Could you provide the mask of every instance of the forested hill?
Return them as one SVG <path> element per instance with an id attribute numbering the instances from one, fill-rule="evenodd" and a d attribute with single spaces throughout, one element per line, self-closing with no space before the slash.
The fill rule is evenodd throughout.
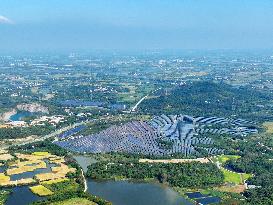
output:
<path id="1" fill-rule="evenodd" d="M 272 99 L 272 94 L 267 93 L 255 90 L 255 89 L 246 87 L 236 88 L 226 84 L 202 81 L 200 82 L 194 82 L 179 86 L 169 90 L 162 89 L 157 92 L 155 96 L 151 96 L 142 102 L 139 108 L 141 112 L 153 114 L 158 114 L 162 113 L 169 114 L 182 113 L 197 116 L 215 116 L 230 117 L 234 115 L 241 118 L 256 120 L 266 120 L 272 117 L 272 109 L 269 101 Z"/>

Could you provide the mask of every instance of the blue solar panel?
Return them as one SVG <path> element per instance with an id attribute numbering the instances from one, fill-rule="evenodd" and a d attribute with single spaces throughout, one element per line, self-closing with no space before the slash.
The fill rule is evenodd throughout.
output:
<path id="1" fill-rule="evenodd" d="M 220 203 L 221 202 L 221 198 L 217 197 L 207 197 L 205 198 L 198 199 L 196 200 L 199 204 L 200 203 L 204 205 L 216 203 Z"/>
<path id="2" fill-rule="evenodd" d="M 198 198 L 206 197 L 209 195 L 203 195 L 202 193 L 198 192 L 194 192 L 190 193 L 186 193 L 186 195 L 189 196 L 187 197 L 191 199 Z"/>

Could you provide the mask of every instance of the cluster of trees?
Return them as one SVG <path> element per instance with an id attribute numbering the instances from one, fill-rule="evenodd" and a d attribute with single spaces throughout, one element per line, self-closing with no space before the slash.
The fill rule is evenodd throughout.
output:
<path id="1" fill-rule="evenodd" d="M 39 126 L 23 127 L 5 128 L 0 129 L 0 139 L 10 139 L 21 138 L 33 135 L 44 135 L 48 134 L 54 130 L 56 128 L 50 125 L 46 125 L 44 126 Z"/>
<path id="2" fill-rule="evenodd" d="M 64 192 L 59 192 L 47 198 L 47 200 L 33 202 L 32 205 L 49 205 L 55 202 L 59 202 L 67 200 L 73 198 L 85 198 L 99 205 L 112 205 L 112 203 L 101 198 L 87 193 L 85 193 L 82 191 L 68 191 Z"/>
<path id="3" fill-rule="evenodd" d="M 13 146 L 9 148 L 10 152 L 18 152 L 22 153 L 22 152 L 26 153 L 30 153 L 42 151 L 51 152 L 49 153 L 54 154 L 60 156 L 67 156 L 68 152 L 65 149 L 58 146 L 54 144 L 48 139 L 44 141 L 36 142 L 20 146 Z"/>
<path id="4" fill-rule="evenodd" d="M 6 190 L 0 190 L 0 205 L 4 205 L 4 203 L 8 197 L 8 196 L 10 193 L 10 191 Z"/>
<path id="5" fill-rule="evenodd" d="M 267 106 L 270 99 L 271 95 L 267 93 L 262 93 L 246 87 L 239 88 L 235 88 L 229 85 L 222 83 L 216 83 L 205 81 L 189 83 L 185 85 L 177 87 L 167 92 L 159 91 L 159 97 L 147 99 L 140 104 L 140 108 L 142 112 L 154 114 L 165 113 L 175 114 L 180 113 L 185 113 L 196 116 L 225 116 L 229 117 L 235 114 L 243 118 L 246 118 L 252 120 L 261 120 L 272 119 L 272 113 Z M 266 106 L 264 107 L 257 107 L 257 103 Z"/>
<path id="6" fill-rule="evenodd" d="M 143 180 L 152 178 L 157 179 L 162 182 L 168 182 L 171 186 L 184 187 L 204 187 L 216 185 L 223 183 L 223 174 L 214 164 L 210 163 L 204 164 L 195 162 L 191 163 L 181 163 L 177 164 L 169 163 L 170 164 L 159 163 L 149 164 L 151 163 L 125 162 L 121 163 L 121 162 L 112 163 L 104 162 L 100 162 L 93 164 L 88 167 L 87 176 L 96 179 L 110 179 L 117 178 L 138 179 Z"/>
<path id="7" fill-rule="evenodd" d="M 273 183 L 272 185 L 273 179 L 273 161 L 271 160 L 273 155 L 273 151 L 265 150 L 264 146 L 254 145 L 251 143 L 246 143 L 245 146 L 241 146 L 242 153 L 242 157 L 236 160 L 231 160 L 227 162 L 227 166 L 239 172 L 245 172 L 254 174 L 254 176 L 247 181 L 248 184 L 257 186 L 253 189 L 248 189 L 244 194 L 246 197 L 246 204 L 257 205 L 257 204 L 266 205 L 272 205 L 273 201 Z"/>

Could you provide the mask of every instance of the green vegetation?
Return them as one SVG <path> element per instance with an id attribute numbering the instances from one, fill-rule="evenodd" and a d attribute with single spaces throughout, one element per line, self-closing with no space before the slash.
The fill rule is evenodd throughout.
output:
<path id="1" fill-rule="evenodd" d="M 271 93 L 261 92 L 246 87 L 236 88 L 226 84 L 203 81 L 197 82 L 190 82 L 182 86 L 174 88 L 167 92 L 163 89 L 157 92 L 158 97 L 145 100 L 140 106 L 141 111 L 144 113 L 157 114 L 157 115 L 162 113 L 167 114 L 187 113 L 188 115 L 199 116 L 217 116 L 228 117 L 235 115 L 245 119 L 259 121 L 264 121 L 272 118 L 273 114 L 271 110 L 266 106 L 257 108 L 257 104 L 268 105 L 271 99 Z"/>
<path id="2" fill-rule="evenodd" d="M 263 125 L 266 129 L 266 132 L 270 134 L 273 134 L 273 122 L 267 122 L 263 123 Z"/>
<path id="3" fill-rule="evenodd" d="M 249 120 L 258 121 L 257 127 L 261 131 L 266 129 L 268 133 L 245 137 L 232 137 L 227 135 L 211 134 L 202 136 L 213 138 L 215 145 L 199 145 L 199 153 L 196 157 L 209 156 L 201 147 L 212 147 L 224 149 L 226 155 L 218 156 L 216 160 L 237 172 L 247 173 L 242 175 L 230 172 L 223 169 L 223 173 L 213 165 L 202 165 L 198 163 L 178 165 L 156 165 L 138 164 L 139 156 L 116 153 L 91 155 L 99 162 L 89 167 L 88 176 L 96 178 L 111 178 L 156 179 L 168 183 L 172 186 L 189 187 L 204 187 L 203 192 L 216 196 L 220 196 L 226 204 L 239 204 L 272 205 L 273 157 L 273 149 L 272 124 L 273 120 L 272 99 L 272 59 L 259 56 L 252 57 L 245 55 L 240 56 L 228 55 L 219 56 L 215 54 L 211 55 L 204 55 L 200 62 L 198 55 L 182 56 L 177 55 L 171 56 L 159 55 L 123 57 L 117 55 L 113 57 L 101 55 L 97 58 L 83 55 L 70 58 L 64 56 L 54 57 L 40 56 L 28 58 L 24 58 L 26 62 L 22 67 L 17 65 L 21 58 L 3 57 L 2 75 L 0 82 L 1 99 L 0 104 L 0 115 L 5 112 L 14 108 L 21 103 L 32 103 L 37 102 L 49 108 L 50 115 L 63 115 L 66 121 L 55 126 L 51 125 L 7 128 L 0 128 L 0 140 L 23 138 L 32 135 L 43 136 L 63 126 L 82 121 L 93 119 L 98 120 L 87 124 L 87 129 L 78 134 L 84 135 L 93 134 L 113 125 L 139 119 L 146 119 L 153 115 L 181 113 L 196 116 L 215 116 L 231 118 L 242 118 Z M 48 204 L 60 201 L 69 203 L 67 199 L 80 198 L 95 201 L 100 205 L 108 203 L 96 197 L 83 193 L 82 179 L 79 168 L 76 173 L 68 175 L 69 181 L 58 181 L 42 184 L 55 193 L 45 201 L 35 204 Z M 137 113 L 126 113 L 108 108 L 102 108 L 86 106 L 61 106 L 60 101 L 78 99 L 84 101 L 100 102 L 109 105 L 117 103 L 127 104 L 128 109 L 145 95 L 149 95 L 138 107 Z M 56 155 L 65 156 L 71 166 L 77 167 L 76 163 L 70 158 L 67 151 L 51 143 L 51 139 L 43 142 L 32 143 L 24 146 L 10 148 L 11 152 L 31 153 L 35 151 L 40 152 L 49 152 Z M 233 196 L 217 186 L 224 182 L 231 182 L 239 185 L 246 178 L 248 184 L 258 186 L 243 193 L 246 200 L 238 194 Z M 0 205 L 8 193 L 1 190 L 0 197 Z M 180 158 L 186 157 L 178 154 L 167 158 Z M 166 59 L 166 63 L 158 64 L 159 59 Z M 161 145 L 167 147 L 171 144 L 162 141 Z M 221 125 L 214 125 L 209 128 L 221 128 Z M 32 66 L 36 63 L 40 63 L 45 66 Z M 30 121 L 34 119 L 30 117 L 23 120 Z M 74 67 L 60 66 L 70 64 Z M 107 165 L 109 169 L 103 169 Z M 106 165 L 111 162 L 115 164 Z M 46 99 L 50 94 L 51 98 Z M 8 66 L 12 64 L 17 66 Z"/>
<path id="4" fill-rule="evenodd" d="M 249 145 L 245 147 L 245 148 L 241 158 L 235 160 L 231 160 L 227 162 L 227 166 L 228 166 L 235 170 L 239 172 L 253 173 L 254 177 L 249 178 L 247 181 L 248 184 L 258 186 L 254 189 L 247 190 L 244 194 L 247 198 L 247 203 L 252 205 L 253 204 L 271 205 L 273 200 L 273 188 L 272 184 L 273 178 L 273 162 L 270 157 L 273 154 L 268 151 L 264 154 L 261 154 L 261 152 L 258 152 Z"/>
<path id="5" fill-rule="evenodd" d="M 53 194 L 53 192 L 49 189 L 42 185 L 38 185 L 30 187 L 30 189 L 33 193 L 38 195 L 41 196 L 48 196 Z"/>
<path id="6" fill-rule="evenodd" d="M 240 158 L 240 156 L 236 155 L 219 155 L 221 156 L 216 156 L 214 160 L 218 161 L 222 164 L 226 163 L 228 160 L 235 160 Z"/>
<path id="7" fill-rule="evenodd" d="M 145 163 L 125 163 L 119 162 L 113 163 L 101 162 L 93 164 L 88 167 L 87 176 L 96 179 L 120 179 L 124 178 L 129 179 L 139 179 L 143 180 L 152 179 L 157 179 L 161 182 L 168 182 L 171 186 L 186 187 L 205 187 L 209 186 L 218 185 L 222 183 L 224 178 L 222 173 L 214 164 L 210 163 L 205 164 L 199 163 L 180 163 L 176 164 L 168 163 L 170 164 L 158 163 L 153 164 Z"/>
<path id="8" fill-rule="evenodd" d="M 58 202 L 54 202 L 48 205 L 95 205 L 97 204 L 93 202 L 88 200 L 89 199 L 83 198 L 73 198 L 63 201 Z"/>
<path id="9" fill-rule="evenodd" d="M 241 175 L 235 172 L 232 172 L 227 170 L 223 168 L 220 170 L 223 172 L 224 176 L 224 181 L 227 182 L 231 183 L 240 184 L 242 183 Z"/>
<path id="10" fill-rule="evenodd" d="M 9 191 L 4 190 L 0 190 L 0 205 L 4 205 L 5 202 L 7 198 L 10 193 Z"/>
<path id="11" fill-rule="evenodd" d="M 247 180 L 253 176 L 251 174 L 243 173 L 238 173 L 230 171 L 224 168 L 221 168 L 222 173 L 223 171 L 224 177 L 224 181 L 230 183 L 239 184 L 243 184 L 245 179 L 246 180 Z"/>
<path id="12" fill-rule="evenodd" d="M 55 130 L 55 127 L 52 126 L 48 124 L 49 125 L 41 126 L 22 127 L 4 128 L 0 129 L 0 139 L 10 139 L 21 138 L 33 135 L 37 135 L 40 136 L 48 134 Z"/>
<path id="13" fill-rule="evenodd" d="M 30 153 L 37 152 L 41 152 L 41 153 L 45 152 L 49 152 L 52 154 L 60 156 L 65 156 L 69 153 L 66 150 L 54 144 L 49 140 L 45 140 L 45 141 L 36 142 L 20 146 L 14 146 L 9 148 L 9 151 L 12 153 L 18 152 L 32 154 Z"/>

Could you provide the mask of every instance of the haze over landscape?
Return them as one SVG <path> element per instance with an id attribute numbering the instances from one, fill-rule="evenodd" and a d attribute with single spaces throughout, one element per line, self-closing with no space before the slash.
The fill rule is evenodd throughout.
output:
<path id="1" fill-rule="evenodd" d="M 144 0 L 135 1 L 131 0 L 104 1 L 96 0 L 82 0 L 76 1 L 72 0 L 60 1 L 49 0 L 45 1 L 26 0 L 22 1 L 11 0 L 0 2 L 0 29 L 1 35 L 0 42 L 2 51 L 58 50 L 63 51 L 67 49 L 73 50 L 96 49 L 218 49 L 273 49 L 273 25 L 273 2 L 269 0 L 238 0 L 225 1 L 221 0 L 174 0 L 170 1 Z"/>

